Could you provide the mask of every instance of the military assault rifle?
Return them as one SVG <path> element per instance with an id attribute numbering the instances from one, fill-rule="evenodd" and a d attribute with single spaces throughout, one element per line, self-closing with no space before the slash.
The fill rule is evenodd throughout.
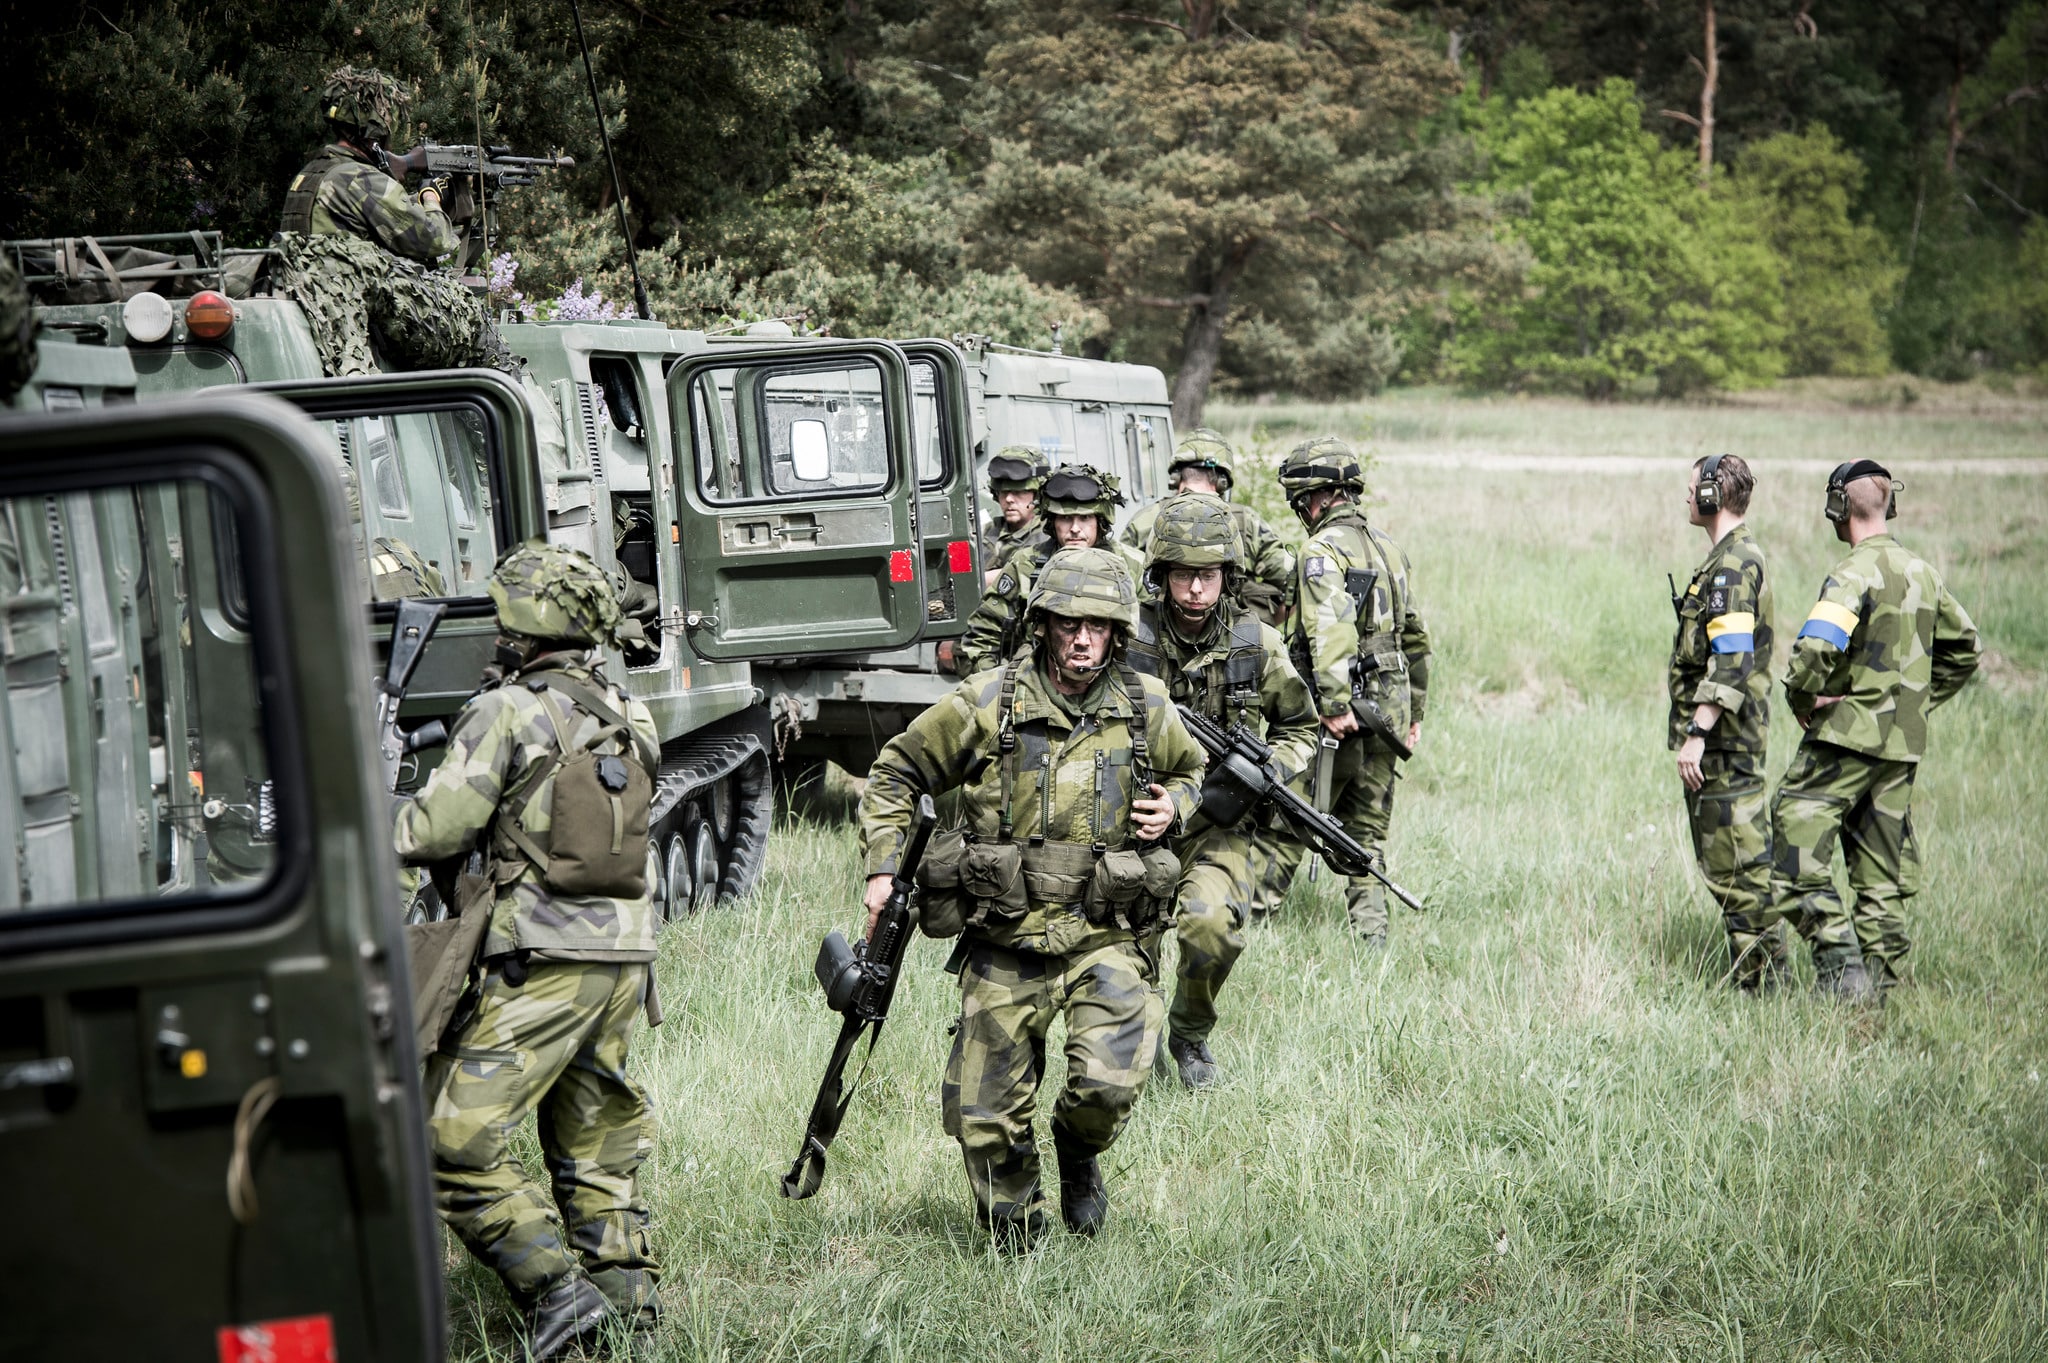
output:
<path id="1" fill-rule="evenodd" d="M 1204 783 L 1202 811 L 1216 823 L 1231 827 L 1261 801 L 1269 801 L 1312 851 L 1319 853 L 1335 870 L 1349 876 L 1368 875 L 1376 879 L 1401 902 L 1419 913 L 1425 907 L 1417 898 L 1387 877 L 1366 849 L 1346 832 L 1340 822 L 1287 788 L 1272 769 L 1272 748 L 1239 723 L 1228 731 L 1185 705 L 1176 705 L 1183 722 L 1209 756 L 1209 774 Z"/>
<path id="2" fill-rule="evenodd" d="M 842 1015 L 841 1029 L 807 1122 L 798 1156 L 779 1185 L 783 1196 L 800 1200 L 812 1196 L 823 1183 L 826 1150 L 838 1132 L 851 1100 L 845 1081 L 845 1069 L 863 1032 L 868 1032 L 870 1058 L 892 1001 L 911 927 L 909 904 L 914 879 L 937 819 L 930 795 L 919 798 L 916 821 L 872 933 L 865 941 L 851 946 L 837 929 L 824 937 L 814 968 L 829 1008 Z"/>
<path id="3" fill-rule="evenodd" d="M 385 789 L 395 794 L 404 755 L 447 741 L 447 726 L 437 719 L 408 734 L 398 729 L 398 711 L 418 665 L 444 613 L 443 603 L 410 598 L 397 602 L 386 673 L 379 685 L 377 720 Z"/>
<path id="4" fill-rule="evenodd" d="M 541 172 L 574 167 L 573 156 L 539 157 L 515 155 L 509 146 L 484 146 L 436 143 L 428 141 L 402 154 L 382 153 L 382 169 L 399 179 L 417 173 L 433 177 L 445 175 L 480 176 L 496 185 L 525 185 L 535 183 Z"/>

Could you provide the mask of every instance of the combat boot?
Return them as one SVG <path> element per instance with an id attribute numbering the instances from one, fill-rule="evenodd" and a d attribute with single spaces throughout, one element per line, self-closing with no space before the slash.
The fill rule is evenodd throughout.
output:
<path id="1" fill-rule="evenodd" d="M 1059 1143 L 1056 1133 L 1055 1144 L 1060 1183 L 1062 1221 L 1071 1233 L 1092 1237 L 1098 1233 L 1106 1219 L 1107 1195 L 1096 1155 L 1092 1153 L 1082 1154 Z"/>
<path id="2" fill-rule="evenodd" d="M 1046 1233 L 1048 1222 L 1043 1212 L 1034 1210 L 1022 1217 L 1010 1216 L 992 1217 L 977 1207 L 976 1216 L 977 1225 L 989 1232 L 997 1250 L 1006 1255 L 1020 1255 L 1030 1252 Z"/>
<path id="3" fill-rule="evenodd" d="M 1219 1077 L 1218 1069 L 1205 1040 L 1189 1041 L 1170 1036 L 1167 1045 L 1168 1052 L 1175 1061 L 1181 1082 L 1191 1090 L 1204 1089 L 1216 1083 Z"/>
<path id="4" fill-rule="evenodd" d="M 603 1340 L 612 1309 L 607 1297 L 578 1269 L 558 1280 L 536 1298 L 528 1317 L 528 1354 L 533 1363 L 549 1363 L 581 1353 L 583 1346 Z"/>
<path id="5" fill-rule="evenodd" d="M 1816 991 L 1844 1003 L 1861 1006 L 1882 1006 L 1883 1000 L 1860 954 L 1855 954 L 1821 965 L 1817 974 Z"/>

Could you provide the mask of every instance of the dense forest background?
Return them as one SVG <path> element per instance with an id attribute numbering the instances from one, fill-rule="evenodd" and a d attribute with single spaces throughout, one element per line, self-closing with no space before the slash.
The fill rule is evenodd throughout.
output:
<path id="1" fill-rule="evenodd" d="M 1044 345 L 1056 323 L 1068 348 L 1162 366 L 1184 422 L 1215 392 L 1350 396 L 1400 381 L 1615 395 L 1753 386 L 1787 375 L 1911 372 L 1942 380 L 2039 371 L 2048 345 L 2048 0 L 1498 0 L 1460 4 L 1404 0 L 583 0 L 641 262 L 660 319 L 684 327 L 784 316 L 838 335 L 976 333 Z M 0 234 L 218 229 L 245 246 L 268 238 L 288 179 L 323 137 L 315 100 L 322 73 L 341 61 L 374 64 L 417 85 L 414 135 L 570 151 L 578 169 L 503 199 L 500 294 L 543 310 L 630 298 L 611 191 L 566 0 L 355 0 L 351 4 L 104 0 L 95 6 L 8 6 L 0 21 L 14 95 L 0 119 Z"/>

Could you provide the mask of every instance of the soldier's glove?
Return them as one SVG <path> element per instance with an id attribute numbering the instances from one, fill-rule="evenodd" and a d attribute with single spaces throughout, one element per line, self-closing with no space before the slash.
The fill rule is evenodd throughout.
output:
<path id="1" fill-rule="evenodd" d="M 422 184 L 417 196 L 420 202 L 424 204 L 429 193 L 433 194 L 438 202 L 445 207 L 450 185 L 450 176 L 440 175 L 429 179 Z"/>
<path id="2" fill-rule="evenodd" d="M 460 175 L 451 178 L 443 177 L 447 187 L 443 193 L 442 206 L 453 224 L 460 226 L 467 223 L 475 217 L 476 206 L 472 188 L 472 176 Z"/>

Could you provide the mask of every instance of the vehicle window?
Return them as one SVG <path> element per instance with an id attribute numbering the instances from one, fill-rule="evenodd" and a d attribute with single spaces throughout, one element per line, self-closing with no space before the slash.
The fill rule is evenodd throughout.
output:
<path id="1" fill-rule="evenodd" d="M 437 410 L 349 417 L 326 423 L 342 461 L 349 516 L 373 601 L 389 601 L 409 597 L 482 598 L 500 547 L 493 504 L 486 423 L 480 411 L 466 405 Z M 374 491 L 366 500 L 358 491 L 366 482 Z"/>
<path id="2" fill-rule="evenodd" d="M 993 449 L 1010 444 L 1019 444 L 1037 449 L 1052 463 L 1083 462 L 1078 455 L 1073 428 L 1073 407 L 1065 402 L 1012 398 L 1007 403 L 1008 428 L 1000 440 L 990 439 Z"/>
<path id="3" fill-rule="evenodd" d="M 912 357 L 909 365 L 912 399 L 912 431 L 916 452 L 916 464 L 920 486 L 931 487 L 944 483 L 947 467 L 938 366 L 932 359 Z"/>
<path id="4" fill-rule="evenodd" d="M 841 495 L 880 491 L 890 483 L 890 454 L 882 391 L 882 370 L 870 361 L 858 360 L 841 364 L 706 369 L 692 377 L 689 399 L 700 491 L 716 502 L 807 494 Z"/>
<path id="5" fill-rule="evenodd" d="M 1078 411 L 1075 416 L 1075 432 L 1078 455 L 1076 461 L 1109 471 L 1121 473 L 1128 481 L 1133 470 L 1118 468 L 1111 442 L 1108 414 L 1105 408 L 1100 405 Z"/>
<path id="6" fill-rule="evenodd" d="M 234 506 L 208 481 L 194 478 L 0 498 L 0 621 L 7 643 L 4 703 L 0 703 L 0 805 L 14 831 L 0 844 L 0 932 L 58 911 L 139 899 L 160 910 L 204 903 L 266 879 L 275 865 L 278 826 L 255 659 L 257 635 L 230 622 L 221 607 L 221 583 L 248 580 L 247 565 L 216 562 L 250 537 L 217 524 Z"/>

